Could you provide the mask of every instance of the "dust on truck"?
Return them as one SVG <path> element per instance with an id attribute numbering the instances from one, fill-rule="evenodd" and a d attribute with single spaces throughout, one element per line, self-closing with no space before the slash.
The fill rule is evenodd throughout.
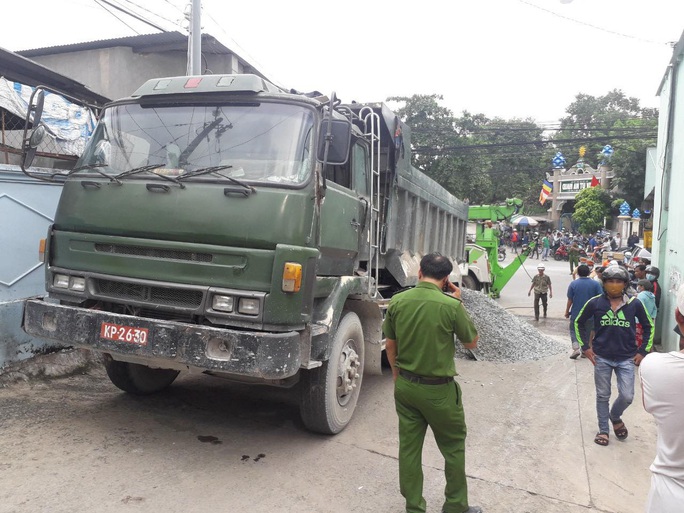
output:
<path id="1" fill-rule="evenodd" d="M 150 394 L 168 387 L 181 371 L 199 372 L 245 383 L 290 387 L 299 383 L 301 417 L 309 430 L 331 434 L 341 432 L 353 416 L 364 374 L 381 372 L 381 355 L 384 345 L 381 324 L 388 300 L 396 291 L 416 283 L 421 255 L 438 250 L 456 263 L 464 257 L 468 206 L 410 165 L 410 131 L 385 104 L 341 104 L 335 99 L 287 92 L 252 74 L 153 79 L 145 83 L 132 96 L 106 105 L 83 155 L 65 178 L 56 214 L 45 243 L 47 297 L 26 301 L 23 327 L 29 335 L 103 353 L 107 375 L 118 388 L 133 394 Z"/>

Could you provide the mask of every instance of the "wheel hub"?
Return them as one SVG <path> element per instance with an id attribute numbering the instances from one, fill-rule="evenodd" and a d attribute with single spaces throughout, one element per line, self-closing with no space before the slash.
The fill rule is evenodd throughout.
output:
<path id="1" fill-rule="evenodd" d="M 344 406 L 348 403 L 352 396 L 354 391 L 357 387 L 360 376 L 360 362 L 358 354 L 353 346 L 353 341 L 349 340 L 345 345 L 341 353 L 338 370 L 337 389 L 337 398 L 340 405 Z"/>

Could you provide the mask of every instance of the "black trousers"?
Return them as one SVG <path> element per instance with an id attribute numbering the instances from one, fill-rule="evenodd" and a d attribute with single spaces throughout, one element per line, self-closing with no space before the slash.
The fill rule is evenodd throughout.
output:
<path id="1" fill-rule="evenodd" d="M 534 292 L 534 309 L 535 319 L 539 319 L 540 312 L 539 308 L 539 304 L 540 298 L 543 308 L 543 313 L 546 318 L 547 313 L 548 299 L 548 293 L 540 293 Z"/>

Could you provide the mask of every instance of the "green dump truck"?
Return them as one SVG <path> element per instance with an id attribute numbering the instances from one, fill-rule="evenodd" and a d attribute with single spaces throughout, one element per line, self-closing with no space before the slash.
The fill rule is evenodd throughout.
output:
<path id="1" fill-rule="evenodd" d="M 410 165 L 410 131 L 385 104 L 342 104 L 334 98 L 283 90 L 255 75 L 213 75 L 154 79 L 145 83 L 130 97 L 106 105 L 88 145 L 72 171 L 52 173 L 48 178 L 63 181 L 63 192 L 45 243 L 46 298 L 29 300 L 25 306 L 24 331 L 34 336 L 103 353 L 108 376 L 118 388 L 133 394 L 150 394 L 168 387 L 181 371 L 201 372 L 245 383 L 301 388 L 301 417 L 312 431 L 333 434 L 343 430 L 354 413 L 364 373 L 380 373 L 384 343 L 380 325 L 388 299 L 398 290 L 416 283 L 419 260 L 427 252 L 440 251 L 455 262 L 454 282 L 461 282 L 457 264 L 464 259 L 468 206 Z M 25 170 L 30 170 L 30 155 L 44 134 L 27 132 Z M 40 89 L 30 107 L 37 114 L 32 126 L 39 128 Z"/>

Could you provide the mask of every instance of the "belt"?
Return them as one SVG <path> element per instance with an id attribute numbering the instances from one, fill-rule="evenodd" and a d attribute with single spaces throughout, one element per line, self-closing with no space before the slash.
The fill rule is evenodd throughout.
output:
<path id="1" fill-rule="evenodd" d="M 399 372 L 400 376 L 413 383 L 423 384 L 428 385 L 438 385 L 453 382 L 453 377 L 425 377 L 414 374 L 405 370 L 400 369 Z"/>

